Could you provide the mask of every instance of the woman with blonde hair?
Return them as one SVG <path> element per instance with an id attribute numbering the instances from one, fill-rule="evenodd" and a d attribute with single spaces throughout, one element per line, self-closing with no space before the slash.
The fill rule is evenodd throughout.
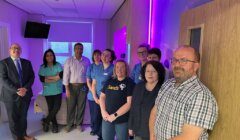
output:
<path id="1" fill-rule="evenodd" d="M 134 84 L 133 80 L 128 77 L 128 66 L 126 62 L 122 60 L 118 60 L 115 65 L 114 68 L 114 77 L 113 77 L 106 82 L 101 92 L 100 99 L 100 105 L 102 117 L 103 118 L 102 125 L 102 136 L 104 140 L 114 140 L 115 135 L 116 135 L 118 140 L 128 140 L 128 119 L 129 113 L 128 113 L 131 105 L 132 91 L 134 87 L 135 84 Z"/>

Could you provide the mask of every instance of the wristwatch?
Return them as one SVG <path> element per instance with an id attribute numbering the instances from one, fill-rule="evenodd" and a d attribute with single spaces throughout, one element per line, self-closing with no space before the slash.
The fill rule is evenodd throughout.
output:
<path id="1" fill-rule="evenodd" d="M 114 116 L 117 117 L 118 117 L 118 115 L 115 111 Z"/>

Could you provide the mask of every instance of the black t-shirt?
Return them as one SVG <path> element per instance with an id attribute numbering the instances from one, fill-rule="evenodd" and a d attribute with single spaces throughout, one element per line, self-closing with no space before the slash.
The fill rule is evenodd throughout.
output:
<path id="1" fill-rule="evenodd" d="M 107 81 L 102 90 L 102 91 L 106 96 L 105 104 L 106 108 L 106 110 L 109 114 L 113 114 L 114 113 L 122 106 L 127 102 L 127 98 L 128 96 L 132 96 L 133 89 L 135 84 L 134 84 L 133 80 L 127 77 L 124 80 L 120 81 L 119 82 L 116 78 L 112 78 Z M 128 120 L 129 113 L 128 112 L 123 115 L 118 117 L 113 123 L 120 123 L 127 122 Z"/>

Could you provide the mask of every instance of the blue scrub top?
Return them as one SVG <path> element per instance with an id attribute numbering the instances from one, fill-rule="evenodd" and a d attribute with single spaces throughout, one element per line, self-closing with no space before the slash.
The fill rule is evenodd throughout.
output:
<path id="1" fill-rule="evenodd" d="M 59 80 L 55 82 L 49 83 L 42 83 L 43 87 L 43 91 L 42 95 L 44 96 L 48 96 L 55 95 L 59 94 L 63 92 L 62 87 L 62 79 Z M 59 73 L 63 71 L 63 70 L 60 63 L 57 63 L 51 67 L 46 67 L 43 65 L 42 64 L 39 70 L 39 75 L 42 76 L 46 77 L 47 76 L 56 76 L 58 72 Z"/>
<path id="2" fill-rule="evenodd" d="M 86 75 L 89 80 L 90 78 L 91 82 L 93 78 L 93 74 L 94 76 L 96 72 L 99 68 L 100 70 L 101 64 L 97 65 L 94 63 L 93 63 L 88 67 Z M 89 90 L 87 97 L 89 99 L 87 100 L 94 101 L 91 91 Z"/>
<path id="3" fill-rule="evenodd" d="M 135 83 L 136 84 L 142 81 L 141 72 L 142 65 L 143 64 L 139 63 L 135 65 L 131 73 L 130 77 Z"/>
<path id="4" fill-rule="evenodd" d="M 103 64 L 101 64 L 100 67 L 97 68 L 94 75 L 93 74 L 93 79 L 95 79 L 97 83 L 96 86 L 96 88 L 98 96 L 99 96 L 103 87 L 107 80 L 111 78 L 113 74 L 113 70 L 114 66 L 113 64 L 110 64 L 108 68 L 104 69 Z"/>

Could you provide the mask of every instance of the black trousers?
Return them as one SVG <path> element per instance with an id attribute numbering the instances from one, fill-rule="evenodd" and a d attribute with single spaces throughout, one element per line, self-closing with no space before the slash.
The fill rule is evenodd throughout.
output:
<path id="1" fill-rule="evenodd" d="M 84 114 L 86 102 L 86 99 L 88 91 L 87 85 L 84 83 L 85 84 L 74 85 L 70 84 L 69 86 L 70 92 L 70 96 L 71 97 L 67 98 L 67 126 L 73 126 L 74 124 L 77 125 L 81 125 L 83 121 Z"/>
<path id="2" fill-rule="evenodd" d="M 12 134 L 14 140 L 16 140 L 18 138 L 23 137 L 27 135 L 26 131 L 27 129 L 27 114 L 29 107 L 31 99 L 28 99 L 20 97 L 15 101 L 5 101 L 4 104 L 5 104 L 8 116 L 9 123 L 9 127 Z"/>
<path id="3" fill-rule="evenodd" d="M 101 132 L 102 118 L 100 107 L 95 101 L 88 100 L 89 104 L 90 111 L 91 121 L 91 125 L 92 131 L 98 135 L 100 137 L 102 136 Z"/>
<path id="4" fill-rule="evenodd" d="M 47 115 L 45 122 L 46 120 L 46 123 L 52 122 L 53 125 L 57 125 L 57 123 L 56 116 L 58 112 L 60 109 L 62 101 L 62 94 L 56 94 L 58 95 L 45 96 L 47 102 L 48 108 L 48 117 Z"/>

